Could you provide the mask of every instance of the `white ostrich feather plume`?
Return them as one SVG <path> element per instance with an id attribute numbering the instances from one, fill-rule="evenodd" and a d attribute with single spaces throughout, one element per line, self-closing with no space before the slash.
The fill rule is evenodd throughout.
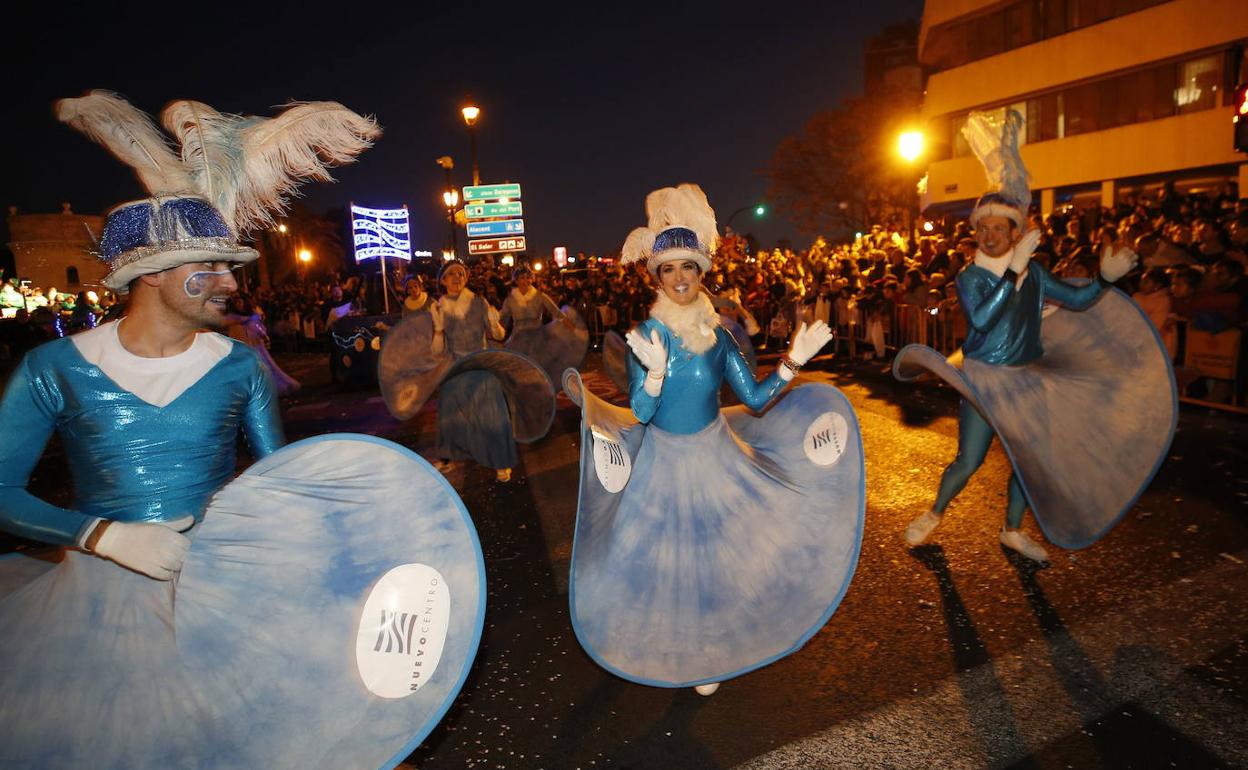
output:
<path id="1" fill-rule="evenodd" d="M 107 148 L 118 158 L 134 169 L 144 187 L 153 195 L 191 194 L 195 189 L 193 182 L 166 138 L 147 114 L 135 108 L 115 93 L 96 89 L 83 97 L 58 100 L 55 107 L 56 117 Z"/>
<path id="2" fill-rule="evenodd" d="M 682 227 L 692 230 L 696 235 L 700 245 L 710 252 L 716 248 L 718 237 L 715 215 L 703 190 L 697 184 L 683 183 L 676 187 L 667 187 L 653 191 L 647 196 L 645 205 L 648 221 L 647 227 L 634 229 L 629 235 L 622 249 L 622 262 L 628 263 L 649 259 L 656 236 L 664 230 L 673 227 Z"/>
<path id="3" fill-rule="evenodd" d="M 162 112 L 162 123 L 180 144 L 180 156 L 174 153 L 147 115 L 110 92 L 95 91 L 83 98 L 62 100 L 57 107 L 58 117 L 101 143 L 134 169 L 151 195 L 200 195 L 214 205 L 237 234 L 273 222 L 273 213 L 282 211 L 303 181 L 332 181 L 328 168 L 350 162 L 381 134 L 376 122 L 333 102 L 295 103 L 273 119 L 224 114 L 201 102 L 181 100 L 172 103 Z"/>
<path id="4" fill-rule="evenodd" d="M 973 152 L 983 165 L 990 186 L 1025 212 L 1031 203 L 1030 180 L 1019 151 L 1018 136 L 1025 126 L 1025 120 L 1017 110 L 1007 109 L 1002 119 L 990 113 L 977 111 L 970 113 L 962 132 Z"/>

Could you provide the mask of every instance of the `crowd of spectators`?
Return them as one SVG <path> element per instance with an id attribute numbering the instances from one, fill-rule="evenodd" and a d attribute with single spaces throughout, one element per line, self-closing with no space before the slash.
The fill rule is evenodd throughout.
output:
<path id="1" fill-rule="evenodd" d="M 839 331 L 839 344 L 869 357 L 887 355 L 887 347 L 917 340 L 951 351 L 966 334 L 956 292 L 956 275 L 973 260 L 977 245 L 967 221 L 926 221 L 913 238 L 877 224 L 848 243 L 835 244 L 818 237 L 808 249 L 751 249 L 745 238 L 727 231 L 704 285 L 759 331 L 753 338 L 757 348 L 780 348 L 800 321 L 823 320 Z M 1095 276 L 1104 246 L 1129 246 L 1140 255 L 1140 268 L 1119 282 L 1119 288 L 1134 296 L 1158 329 L 1173 356 L 1181 356 L 1179 324 L 1212 334 L 1240 328 L 1248 317 L 1248 282 L 1244 275 L 1248 252 L 1248 200 L 1240 200 L 1231 188 L 1212 193 L 1178 194 L 1168 185 L 1157 195 L 1126 195 L 1116 207 L 1065 208 L 1049 215 L 1031 214 L 1031 224 L 1043 232 L 1034 259 L 1062 278 L 1091 278 Z M 237 296 L 230 308 L 243 317 L 258 314 L 265 319 L 273 345 L 288 351 L 327 350 L 330 330 L 340 316 L 382 314 L 383 302 L 377 277 L 335 276 L 289 282 Z M 654 293 L 642 267 L 621 265 L 615 258 L 582 256 L 575 265 L 561 269 L 547 262 L 535 271 L 536 284 L 559 304 L 575 309 L 599 341 L 608 330 L 623 332 L 646 317 Z M 0 304 L 6 315 L 25 325 L 25 335 L 10 328 L 4 335 L 11 356 L 39 341 L 94 325 L 108 314 L 115 299 L 108 293 L 103 302 L 90 291 L 71 296 L 5 281 L 0 291 Z M 469 287 L 499 308 L 511 286 L 511 267 L 487 257 L 471 265 Z M 395 313 L 406 293 L 426 290 L 437 296 L 436 277 L 398 269 L 387 281 Z M 933 322 L 941 328 L 939 339 L 913 337 Z"/>

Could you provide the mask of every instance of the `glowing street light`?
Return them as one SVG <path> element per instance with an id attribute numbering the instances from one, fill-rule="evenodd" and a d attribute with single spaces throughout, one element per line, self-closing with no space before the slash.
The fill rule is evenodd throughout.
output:
<path id="1" fill-rule="evenodd" d="M 898 151 L 901 157 L 908 162 L 913 162 L 919 158 L 924 153 L 924 135 L 919 131 L 912 130 L 903 132 L 898 136 Z"/>
<path id="2" fill-rule="evenodd" d="M 277 229 L 279 233 L 284 234 L 288 232 L 288 226 L 284 223 L 280 223 Z"/>
<path id="3" fill-rule="evenodd" d="M 443 199 L 445 204 L 448 209 L 452 209 L 457 205 L 459 198 L 458 190 L 451 189 L 443 193 Z"/>
<path id="4" fill-rule="evenodd" d="M 532 262 L 532 271 L 540 273 L 544 268 L 544 264 L 540 260 Z"/>
<path id="5" fill-rule="evenodd" d="M 480 178 L 477 154 L 475 132 L 475 125 L 479 118 L 481 111 L 469 98 L 461 111 L 463 118 L 468 128 L 470 139 L 470 145 L 473 175 L 473 186 L 480 185 Z"/>
<path id="6" fill-rule="evenodd" d="M 300 249 L 297 255 L 299 260 L 305 264 L 309 263 L 312 259 L 313 255 L 311 251 L 307 249 Z"/>

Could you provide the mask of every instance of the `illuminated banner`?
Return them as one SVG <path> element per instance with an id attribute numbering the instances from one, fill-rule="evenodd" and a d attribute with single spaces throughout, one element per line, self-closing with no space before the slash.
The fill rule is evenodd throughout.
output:
<path id="1" fill-rule="evenodd" d="M 356 261 L 379 257 L 394 258 L 410 261 L 411 254 L 410 228 L 407 208 L 391 209 L 374 209 L 357 206 L 353 204 L 351 208 L 352 216 L 352 226 Z"/>

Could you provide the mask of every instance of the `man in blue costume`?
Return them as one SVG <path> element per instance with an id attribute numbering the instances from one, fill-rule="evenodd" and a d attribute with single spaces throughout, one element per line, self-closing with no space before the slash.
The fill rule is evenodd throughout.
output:
<path id="1" fill-rule="evenodd" d="M 1041 233 L 1034 228 L 1019 236 L 1026 222 L 1025 212 L 996 193 L 982 197 L 971 216 L 979 247 L 973 264 L 957 276 L 959 300 L 968 322 L 968 335 L 961 351 L 965 357 L 1000 366 L 1019 366 L 1034 362 L 1043 355 L 1040 332 L 1044 302 L 1047 297 L 1072 310 L 1086 310 L 1105 290 L 1134 266 L 1134 255 L 1124 249 L 1109 252 L 1103 257 L 1098 281 L 1075 287 L 1053 277 L 1045 268 L 1030 262 Z M 956 458 L 944 471 L 934 506 L 909 524 L 904 537 L 911 546 L 921 545 L 941 521 L 947 505 L 965 486 L 971 476 L 982 465 L 994 435 L 991 425 L 965 398 L 959 405 L 959 446 Z M 1015 472 L 1009 482 L 1005 524 L 999 542 L 1032 560 L 1046 561 L 1047 551 L 1020 529 L 1027 502 Z"/>
<path id="2" fill-rule="evenodd" d="M 983 195 L 970 216 L 979 246 L 972 263 L 956 279 L 960 303 L 969 325 L 961 355 L 947 362 L 928 347 L 913 345 L 899 352 L 893 368 L 899 379 L 913 379 L 920 367 L 934 371 L 963 394 L 959 409 L 959 448 L 955 460 L 945 469 L 934 506 L 908 524 L 904 539 L 912 546 L 923 544 L 942 521 L 945 509 L 983 462 L 995 434 L 999 433 L 1013 465 L 1001 544 L 1035 561 L 1046 561 L 1048 552 L 1020 529 L 1025 509 L 1030 505 L 1048 539 L 1067 548 L 1085 547 L 1103 535 L 1121 516 L 1152 477 L 1173 432 L 1173 402 L 1162 391 L 1172 376 L 1159 344 L 1130 302 L 1104 293 L 1135 266 L 1137 256 L 1126 247 L 1104 249 L 1097 280 L 1078 285 L 1058 280 L 1032 258 L 1040 237 L 1038 229 L 1025 230 L 1031 195 L 1017 145 L 1022 116 L 1008 111 L 1003 126 L 981 113 L 972 114 L 965 132 L 997 190 Z M 1110 397 L 1138 402 L 1137 415 L 1114 414 L 1105 409 Z"/>
<path id="3" fill-rule="evenodd" d="M 113 255 L 115 268 L 104 281 L 110 289 L 132 295 L 126 318 L 39 347 L 23 360 L 9 382 L 0 409 L 0 423 L 21 439 L 0 445 L 0 486 L 7 488 L 0 504 L 0 527 L 24 537 L 83 550 L 160 580 L 170 580 L 180 567 L 190 541 L 181 533 L 206 506 L 207 498 L 233 476 L 237 433 L 243 429 L 256 457 L 266 456 L 284 443 L 273 385 L 257 356 L 247 347 L 204 329 L 224 328 L 227 298 L 238 288 L 230 268 L 256 258 L 256 251 L 235 244 L 219 214 L 203 200 L 187 199 L 131 203 L 110 217 L 103 248 L 112 249 L 130 216 L 160 221 L 171 230 L 146 245 Z M 54 428 L 62 434 L 75 484 L 75 509 L 62 509 L 40 500 L 24 490 L 30 474 Z M 217 234 L 199 237 L 198 248 L 182 248 L 174 232 L 192 219 L 203 228 L 218 227 Z"/>

